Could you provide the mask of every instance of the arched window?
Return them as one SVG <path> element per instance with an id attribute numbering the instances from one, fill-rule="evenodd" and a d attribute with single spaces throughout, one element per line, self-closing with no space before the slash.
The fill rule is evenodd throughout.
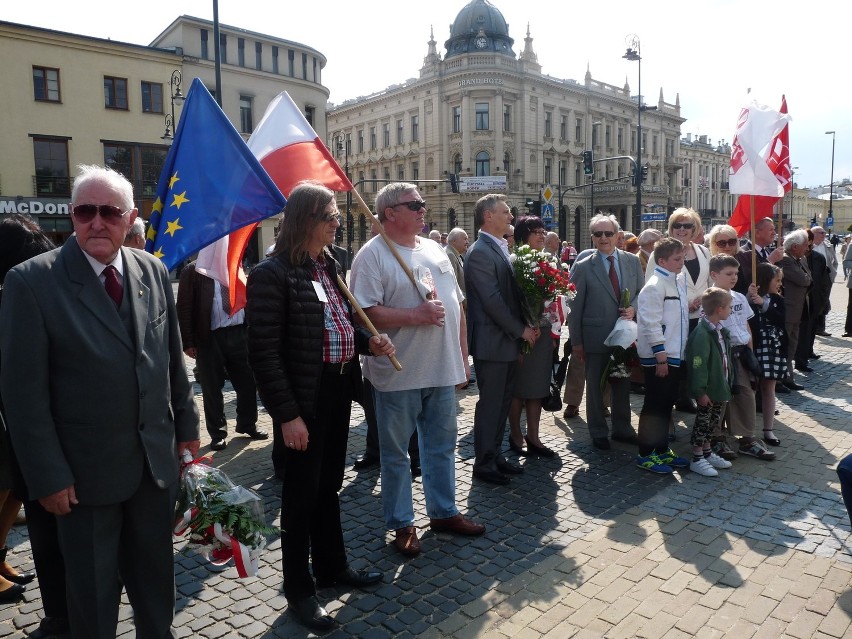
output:
<path id="1" fill-rule="evenodd" d="M 486 152 L 482 151 L 476 155 L 476 176 L 490 176 L 490 155 Z"/>

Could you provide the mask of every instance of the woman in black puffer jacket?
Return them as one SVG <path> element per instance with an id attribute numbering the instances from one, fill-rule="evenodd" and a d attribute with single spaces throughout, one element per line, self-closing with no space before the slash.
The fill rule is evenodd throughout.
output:
<path id="1" fill-rule="evenodd" d="M 332 191 L 314 182 L 302 182 L 291 192 L 274 250 L 270 257 L 253 269 L 248 279 L 246 311 L 249 357 L 263 404 L 272 418 L 275 438 L 272 456 L 283 481 L 281 518 L 284 589 L 288 604 L 301 623 L 314 630 L 329 630 L 335 623 L 316 599 L 316 588 L 337 585 L 364 586 L 381 581 L 382 573 L 366 570 L 356 571 L 348 566 L 343 540 L 338 493 L 342 486 L 354 381 L 360 381 L 357 354 L 388 355 L 395 351 L 387 336 L 371 337 L 365 329 L 353 326 L 349 306 L 335 279 L 342 271 L 326 246 L 332 243 L 340 222 Z M 312 561 L 313 577 L 308 567 Z"/>

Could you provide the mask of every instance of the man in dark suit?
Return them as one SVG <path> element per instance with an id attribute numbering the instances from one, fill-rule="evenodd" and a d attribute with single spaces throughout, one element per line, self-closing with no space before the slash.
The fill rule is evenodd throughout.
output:
<path id="1" fill-rule="evenodd" d="M 638 256 L 615 248 L 616 243 L 622 232 L 614 216 L 599 214 L 591 219 L 590 231 L 595 249 L 590 255 L 578 259 L 572 270 L 571 279 L 576 287 L 576 295 L 570 304 L 571 312 L 568 318 L 573 358 L 585 363 L 587 424 L 594 447 L 605 450 L 610 448 L 609 434 L 600 382 L 612 349 L 604 343 L 619 318 L 634 320 L 636 299 L 645 282 Z M 629 395 L 630 386 L 628 378 L 611 383 L 612 438 L 617 441 L 634 444 L 637 439 L 632 427 Z M 629 297 L 626 306 L 622 307 L 622 293 L 627 289 Z"/>
<path id="2" fill-rule="evenodd" d="M 522 339 L 533 345 L 540 334 L 540 330 L 525 325 L 521 314 L 519 292 L 511 267 L 507 242 L 503 237 L 508 233 L 513 217 L 503 195 L 490 194 L 479 199 L 474 208 L 475 224 L 480 227 L 479 237 L 467 253 L 464 268 L 464 274 L 468 299 L 468 334 L 469 350 L 473 357 L 479 393 L 474 420 L 474 438 L 475 458 L 473 476 L 488 482 L 500 485 L 511 483 L 508 475 L 521 473 L 523 469 L 507 461 L 501 451 L 512 393 L 516 364 Z"/>
<path id="3" fill-rule="evenodd" d="M 0 323 L 0 346 L 3 353 L 1 382 L 11 436 L 30 495 L 57 517 L 58 533 L 65 561 L 71 634 L 74 639 L 111 639 L 115 638 L 122 581 L 134 610 L 136 637 L 150 639 L 169 637 L 174 608 L 173 514 L 178 484 L 178 454 L 187 449 L 194 456 L 198 449 L 198 416 L 185 370 L 172 289 L 164 264 L 150 255 L 120 246 L 137 215 L 130 183 L 122 175 L 101 167 L 82 167 L 72 193 L 72 218 L 75 234 L 64 246 L 17 266 L 6 275 Z"/>
<path id="4" fill-rule="evenodd" d="M 246 435 L 255 440 L 265 440 L 269 435 L 257 428 L 257 393 L 254 377 L 248 361 L 247 334 L 244 309 L 231 314 L 228 288 L 197 270 L 196 263 L 192 262 L 181 271 L 177 299 L 177 308 L 180 331 L 185 354 L 196 360 L 198 381 L 201 387 L 206 428 L 211 440 L 210 449 L 223 450 L 227 444 L 227 420 L 225 416 L 223 390 L 227 373 L 236 394 L 236 433 Z"/>
<path id="5" fill-rule="evenodd" d="M 756 252 L 756 264 L 767 263 L 775 264 L 781 260 L 784 255 L 783 249 L 779 246 L 773 250 L 769 248 L 776 238 L 775 224 L 772 218 L 767 217 L 759 220 L 755 223 L 755 237 L 751 248 L 739 251 L 736 255 L 740 268 L 737 282 L 733 289 L 745 295 L 748 291 L 748 287 L 752 282 L 753 278 L 752 271 L 752 255 Z"/>

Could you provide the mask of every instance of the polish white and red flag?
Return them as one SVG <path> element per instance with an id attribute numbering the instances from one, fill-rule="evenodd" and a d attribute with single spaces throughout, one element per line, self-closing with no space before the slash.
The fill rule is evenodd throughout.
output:
<path id="1" fill-rule="evenodd" d="M 792 174 L 789 150 L 789 116 L 787 110 L 786 99 L 783 95 L 780 113 L 754 102 L 742 109 L 732 145 L 729 179 L 729 191 L 740 196 L 728 224 L 736 229 L 739 236 L 743 236 L 750 230 L 751 222 L 750 202 L 754 200 L 754 221 L 767 217 L 772 217 L 775 204 L 792 188 Z M 741 195 L 753 195 L 752 199 Z"/>
<path id="2" fill-rule="evenodd" d="M 291 191 L 300 181 L 308 179 L 315 180 L 334 191 L 348 191 L 353 189 L 353 185 L 287 92 L 282 92 L 271 101 L 264 115 L 247 142 L 248 147 L 287 199 Z M 241 262 L 248 242 L 257 227 L 256 223 L 239 229 L 201 250 L 198 256 L 196 270 L 228 286 L 229 290 L 232 313 L 236 313 L 245 306 L 246 279 L 241 267 Z"/>

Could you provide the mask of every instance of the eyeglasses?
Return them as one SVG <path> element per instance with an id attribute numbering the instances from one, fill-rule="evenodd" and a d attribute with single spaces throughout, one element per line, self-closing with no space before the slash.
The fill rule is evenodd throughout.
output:
<path id="1" fill-rule="evenodd" d="M 321 217 L 321 221 L 327 223 L 331 223 L 336 221 L 339 222 L 341 218 L 340 213 L 336 213 L 332 214 L 325 214 Z"/>
<path id="2" fill-rule="evenodd" d="M 538 229 L 531 231 L 531 234 L 534 235 L 546 236 L 547 235 L 547 231 L 546 230 L 542 228 L 543 229 Z"/>
<path id="3" fill-rule="evenodd" d="M 600 238 L 603 236 L 610 238 L 614 236 L 616 232 L 612 231 L 595 231 L 591 234 L 596 238 Z"/>
<path id="4" fill-rule="evenodd" d="M 675 222 L 671 226 L 673 230 L 675 230 L 683 228 L 684 229 L 690 230 L 694 228 L 694 224 L 690 222 L 680 223 Z"/>
<path id="5" fill-rule="evenodd" d="M 413 200 L 415 201 L 402 202 L 398 203 L 390 208 L 394 208 L 398 206 L 406 206 L 410 211 L 414 212 L 418 212 L 422 208 L 427 208 L 426 202 L 422 200 Z"/>
<path id="6" fill-rule="evenodd" d="M 81 204 L 73 207 L 73 214 L 80 222 L 87 223 L 92 221 L 97 213 L 106 223 L 116 224 L 122 219 L 127 212 L 118 207 L 110 205 Z"/>
<path id="7" fill-rule="evenodd" d="M 715 241 L 716 246 L 720 248 L 729 247 L 735 247 L 738 243 L 738 238 L 733 238 L 731 239 L 720 239 Z"/>

